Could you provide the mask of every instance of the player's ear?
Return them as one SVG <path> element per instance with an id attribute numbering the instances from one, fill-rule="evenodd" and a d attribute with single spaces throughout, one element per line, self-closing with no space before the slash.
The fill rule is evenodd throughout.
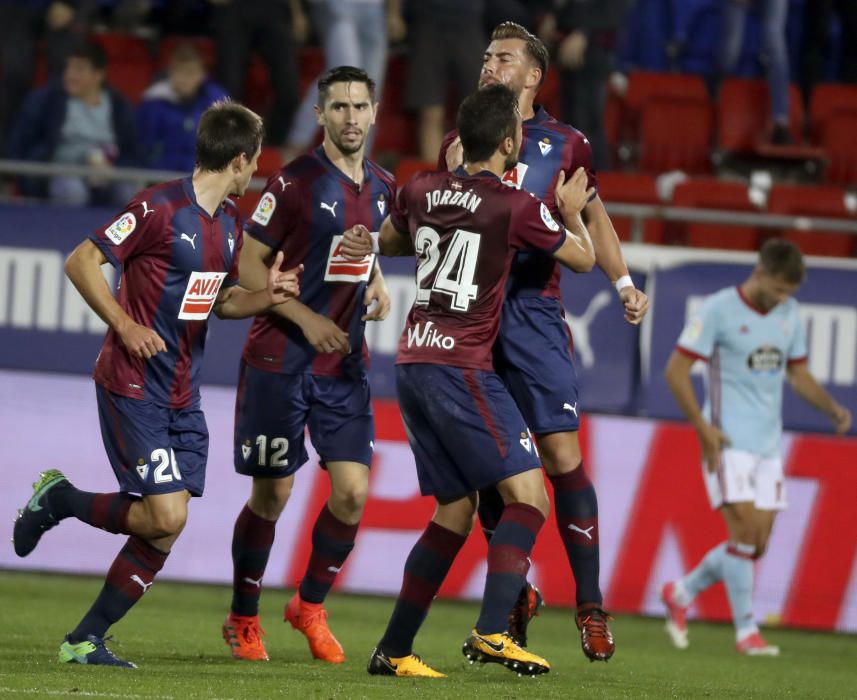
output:
<path id="1" fill-rule="evenodd" d="M 317 124 L 324 127 L 325 123 L 322 107 L 318 105 L 314 105 L 313 109 L 314 109 L 316 117 Z"/>
<path id="2" fill-rule="evenodd" d="M 372 109 L 372 116 L 370 124 L 374 125 L 378 112 L 380 106 L 380 102 L 371 103 Z"/>

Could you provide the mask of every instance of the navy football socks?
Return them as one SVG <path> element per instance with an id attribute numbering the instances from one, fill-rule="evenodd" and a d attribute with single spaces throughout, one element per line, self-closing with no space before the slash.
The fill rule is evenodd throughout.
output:
<path id="1" fill-rule="evenodd" d="M 549 477 L 554 489 L 554 501 L 558 531 L 565 547 L 576 585 L 576 600 L 578 605 L 585 603 L 601 604 L 602 597 L 599 585 L 600 558 L 597 497 L 593 485 L 581 464 L 575 470 L 556 476 Z"/>
<path id="2" fill-rule="evenodd" d="M 427 615 L 432 602 L 443 582 L 454 560 L 467 538 L 431 521 L 412 549 L 406 561 L 402 586 L 387 628 L 378 646 L 390 657 L 399 658 L 412 654 L 413 640 Z"/>
<path id="3" fill-rule="evenodd" d="M 276 522 L 260 517 L 251 510 L 246 504 L 238 516 L 234 527 L 232 546 L 233 572 L 233 595 L 231 609 L 235 614 L 243 616 L 254 616 L 258 614 L 262 580 L 267 564 L 275 535 Z"/>
<path id="4" fill-rule="evenodd" d="M 529 557 L 538 533 L 545 521 L 545 516 L 535 507 L 521 503 L 510 503 L 505 506 L 503 515 L 489 543 L 488 558 L 488 571 L 480 616 L 476 624 L 477 632 L 484 635 L 508 632 L 508 616 L 525 583 L 530 564 Z"/>

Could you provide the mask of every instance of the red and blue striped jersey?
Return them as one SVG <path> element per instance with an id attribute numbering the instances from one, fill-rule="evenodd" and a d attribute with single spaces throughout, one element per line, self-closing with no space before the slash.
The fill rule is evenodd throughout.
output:
<path id="1" fill-rule="evenodd" d="M 590 144 L 584 135 L 576 129 L 553 118 L 540 105 L 534 105 L 534 117 L 523 122 L 523 140 L 520 151 L 518 166 L 504 174 L 503 182 L 510 186 L 528 191 L 543 201 L 557 220 L 563 221 L 555 202 L 554 191 L 559 171 L 565 171 L 567 180 L 579 166 L 585 168 L 588 178 L 587 187 L 597 187 L 596 175 L 592 165 L 592 153 Z M 517 254 L 509 280 L 508 298 L 539 296 L 560 299 L 560 266 L 553 258 L 538 251 L 522 250 Z M 446 170 L 446 151 L 457 135 L 457 130 L 446 135 L 439 155 L 438 169 Z"/>
<path id="2" fill-rule="evenodd" d="M 418 173 L 398 195 L 390 218 L 396 230 L 412 239 L 417 259 L 417 294 L 398 347 L 397 364 L 423 363 L 442 364 L 471 369 L 491 370 L 493 366 L 492 348 L 500 328 L 500 310 L 504 301 L 509 273 L 516 252 L 529 248 L 550 257 L 566 240 L 565 228 L 556 222 L 545 205 L 531 194 L 508 190 L 497 176 L 487 171 L 470 175 L 461 167 L 455 172 Z"/>
<path id="3" fill-rule="evenodd" d="M 310 154 L 297 158 L 270 178 L 256 209 L 245 225 L 245 232 L 270 248 L 284 252 L 283 270 L 304 264 L 299 301 L 315 312 L 331 319 L 348 334 L 352 351 L 346 358 L 339 353 L 317 353 L 307 341 L 298 326 L 274 314 L 257 317 L 252 325 L 243 353 L 245 362 L 261 370 L 291 374 L 307 373 L 319 376 L 357 376 L 365 371 L 369 359 L 364 337 L 364 294 L 374 263 L 372 254 L 361 261 L 347 260 L 339 253 L 343 231 L 359 223 L 374 231 L 378 231 L 395 195 L 395 183 L 391 175 L 368 159 L 364 160 L 364 180 L 359 186 L 336 167 L 320 147 Z"/>
<path id="4" fill-rule="evenodd" d="M 90 238 L 113 265 L 123 269 L 116 301 L 136 323 L 153 329 L 165 342 L 167 350 L 147 360 L 131 356 L 116 333 L 109 329 L 93 372 L 96 382 L 112 392 L 125 396 L 151 401 L 157 405 L 178 408 L 198 405 L 200 374 L 206 337 L 207 321 L 220 288 L 238 284 L 238 263 L 242 240 L 238 210 L 230 200 L 225 200 L 212 217 L 196 201 L 191 176 L 144 189 L 126 207 L 116 220 L 94 232 Z"/>

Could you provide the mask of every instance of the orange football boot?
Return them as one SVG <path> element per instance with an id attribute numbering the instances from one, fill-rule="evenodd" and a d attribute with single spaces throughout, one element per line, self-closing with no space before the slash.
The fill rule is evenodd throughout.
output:
<path id="1" fill-rule="evenodd" d="M 240 616 L 230 612 L 223 625 L 222 630 L 223 637 L 230 649 L 233 657 L 237 659 L 253 661 L 268 661 L 269 658 L 261 638 L 266 634 L 259 621 L 259 616 Z"/>
<path id="2" fill-rule="evenodd" d="M 302 600 L 297 591 L 285 608 L 284 619 L 290 623 L 294 629 L 301 632 L 306 636 L 310 650 L 314 658 L 336 664 L 343 663 L 345 659 L 344 651 L 341 645 L 332 634 L 327 623 L 327 613 L 322 604 L 309 603 Z"/>

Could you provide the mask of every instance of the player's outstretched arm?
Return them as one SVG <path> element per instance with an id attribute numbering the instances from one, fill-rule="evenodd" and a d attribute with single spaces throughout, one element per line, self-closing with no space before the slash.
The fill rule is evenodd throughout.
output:
<path id="1" fill-rule="evenodd" d="M 693 357 L 674 351 L 669 359 L 664 374 L 669 387 L 680 409 L 692 426 L 696 429 L 702 452 L 707 468 L 711 472 L 715 471 L 720 459 L 720 454 L 723 448 L 729 445 L 729 440 L 722 431 L 705 420 L 693 389 L 690 374 L 691 368 L 695 361 Z"/>
<path id="2" fill-rule="evenodd" d="M 271 266 L 267 270 L 265 288 L 250 291 L 242 286 L 237 286 L 221 289 L 215 302 L 214 311 L 219 318 L 230 319 L 245 318 L 263 313 L 272 307 L 286 302 L 299 295 L 299 276 L 303 269 L 303 264 L 286 271 L 280 270 L 283 260 L 283 251 L 278 251 Z"/>
<path id="3" fill-rule="evenodd" d="M 810 372 L 806 362 L 797 362 L 788 366 L 787 377 L 791 386 L 800 397 L 815 408 L 828 416 L 837 434 L 844 434 L 851 428 L 852 416 L 849 410 L 835 401 L 831 395 L 817 382 Z"/>
<path id="4" fill-rule="evenodd" d="M 107 325 L 115 331 L 131 355 L 143 359 L 151 358 L 159 352 L 166 351 L 166 346 L 162 338 L 153 330 L 134 322 L 118 304 L 101 270 L 101 266 L 109 261 L 102 252 L 91 240 L 86 240 L 75 248 L 65 263 L 66 274 L 87 303 Z"/>

